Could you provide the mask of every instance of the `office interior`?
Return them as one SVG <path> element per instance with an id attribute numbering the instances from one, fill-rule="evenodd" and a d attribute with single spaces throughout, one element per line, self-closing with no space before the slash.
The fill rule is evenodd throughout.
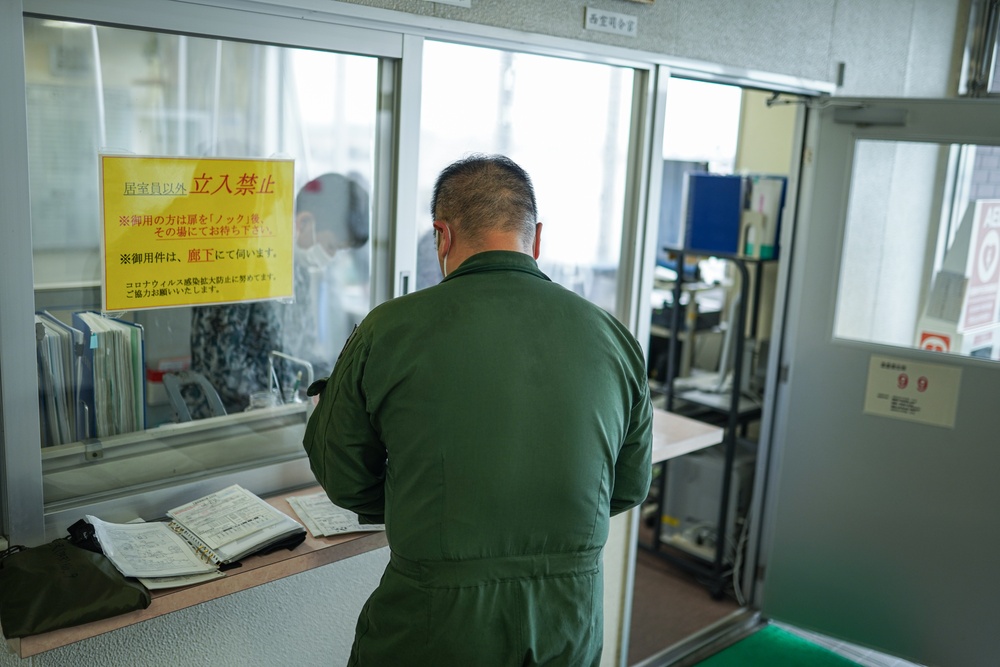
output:
<path id="1" fill-rule="evenodd" d="M 356 175 L 371 197 L 370 238 L 354 259 L 309 274 L 325 303 L 318 342 L 295 358 L 317 353 L 316 372 L 332 362 L 350 326 L 375 304 L 436 281 L 425 250 L 430 184 L 441 167 L 468 150 L 510 153 L 536 179 L 547 244 L 539 265 L 550 277 L 622 318 L 646 347 L 655 404 L 733 432 L 734 460 L 722 578 L 698 576 L 718 540 L 719 453 L 703 452 L 657 469 L 666 493 L 615 521 L 605 554 L 605 665 L 689 664 L 769 619 L 921 664 L 991 665 L 990 632 L 974 633 L 992 618 L 989 584 L 966 596 L 942 590 L 964 588 L 976 567 L 959 566 L 929 534 L 947 525 L 973 537 L 963 552 L 984 572 L 998 539 L 982 509 L 996 503 L 982 478 L 996 456 L 983 445 L 991 431 L 983 404 L 998 383 L 993 344 L 947 330 L 956 354 L 932 358 L 914 343 L 914 330 L 958 308 L 944 290 L 964 268 L 975 219 L 969 201 L 995 199 L 997 122 L 909 137 L 891 133 L 950 114 L 932 104 L 983 93 L 970 114 L 990 109 L 992 59 L 976 88 L 974 49 L 997 39 L 989 4 L 978 0 L 803 3 L 785 0 L 763 6 L 680 2 L 438 3 L 420 0 L 347 2 L 19 0 L 0 8 L 0 81 L 11 94 L 0 100 L 4 230 L 0 328 L 2 410 L 0 532 L 13 543 L 42 543 L 88 510 L 121 520 L 155 513 L 233 480 L 264 496 L 310 484 L 300 446 L 306 406 L 294 403 L 178 424 L 178 404 L 161 379 L 187 371 L 191 353 L 191 306 L 182 298 L 168 307 L 106 311 L 143 328 L 146 354 L 142 429 L 81 437 L 46 429 L 33 331 L 23 325 L 38 310 L 70 321 L 74 312 L 103 309 L 97 154 L 295 159 L 297 185 L 328 171 Z M 0 664 L 186 664 L 192 655 L 226 664 L 319 664 L 347 660 L 357 613 L 388 560 L 383 548 L 27 658 L 0 654 Z M 776 255 L 737 252 L 752 280 L 744 280 L 726 251 L 684 254 L 681 217 L 689 173 L 786 179 Z M 897 420 L 861 409 L 871 359 L 924 365 L 961 389 L 952 426 Z M 652 569 L 673 581 L 661 604 L 676 612 L 676 626 L 650 628 L 639 616 L 636 587 Z M 638 19 L 634 35 L 586 29 L 593 10 Z M 847 141 L 819 126 L 836 110 L 829 96 L 865 99 L 845 106 Z M 834 153 L 865 179 L 840 182 L 849 169 L 823 161 Z M 905 100 L 866 115 L 876 97 Z M 847 483 L 857 494 L 848 500 L 834 487 Z M 685 490 L 684 479 L 714 479 Z M 825 481 L 809 461 L 833 471 Z M 942 484 L 935 469 L 956 478 Z"/>

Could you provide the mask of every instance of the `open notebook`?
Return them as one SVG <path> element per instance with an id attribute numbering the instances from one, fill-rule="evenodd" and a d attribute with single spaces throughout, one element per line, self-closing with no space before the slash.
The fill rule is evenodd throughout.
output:
<path id="1" fill-rule="evenodd" d="M 190 577 L 219 576 L 219 571 L 249 555 L 268 552 L 281 548 L 293 548 L 303 541 L 306 533 L 302 525 L 237 484 L 168 511 L 169 522 L 109 523 L 92 516 L 87 517 L 105 554 L 125 576 L 138 577 L 151 588 L 185 585 L 195 582 L 183 578 Z"/>

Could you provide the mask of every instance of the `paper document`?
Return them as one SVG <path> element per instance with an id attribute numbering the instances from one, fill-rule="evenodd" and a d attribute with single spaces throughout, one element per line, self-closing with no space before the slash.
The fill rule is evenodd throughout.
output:
<path id="1" fill-rule="evenodd" d="M 295 520 L 276 509 L 254 494 L 238 485 L 233 485 L 168 511 L 167 515 L 172 519 L 169 526 L 213 562 L 227 564 L 282 543 L 291 549 L 305 538 L 305 529 Z"/>
<path id="2" fill-rule="evenodd" d="M 199 574 L 170 577 L 157 577 L 153 578 L 139 577 L 138 580 L 148 589 L 153 590 L 180 587 L 203 583 L 209 581 L 226 576 L 222 572 L 218 570 Z"/>
<path id="3" fill-rule="evenodd" d="M 86 520 L 94 526 L 96 536 L 105 554 L 124 576 L 135 577 L 171 577 L 217 571 L 217 566 L 199 557 L 187 542 L 164 523 L 158 522 L 119 524 L 106 522 L 87 514 Z"/>
<path id="4" fill-rule="evenodd" d="M 237 484 L 169 511 L 170 522 L 115 524 L 88 515 L 85 519 L 94 526 L 96 536 L 105 554 L 125 576 L 141 578 L 150 589 L 186 586 L 222 576 L 218 566 L 231 564 L 249 555 L 277 548 L 293 548 L 305 540 L 305 529 L 297 522 Z"/>
<path id="5" fill-rule="evenodd" d="M 258 532 L 262 529 L 278 523 L 281 517 L 272 507 L 256 496 L 236 484 L 218 492 L 168 511 L 168 516 L 193 533 L 211 549 L 216 550 L 222 546 Z"/>
<path id="6" fill-rule="evenodd" d="M 360 524 L 356 513 L 334 505 L 324 491 L 306 496 L 289 497 L 287 500 L 292 508 L 314 536 L 327 536 L 337 534 L 353 532 L 377 532 L 385 529 L 384 524 Z"/>

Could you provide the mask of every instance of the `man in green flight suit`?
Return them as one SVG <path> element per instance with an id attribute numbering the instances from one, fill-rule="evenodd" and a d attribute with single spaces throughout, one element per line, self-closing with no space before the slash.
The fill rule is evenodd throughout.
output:
<path id="1" fill-rule="evenodd" d="M 598 665 L 603 643 L 602 555 L 611 517 L 645 500 L 651 476 L 651 409 L 642 350 L 629 331 L 608 313 L 548 279 L 537 267 L 540 233 L 533 187 L 527 174 L 507 157 L 476 155 L 456 162 L 440 173 L 431 202 L 443 280 L 439 285 L 384 303 L 370 313 L 347 342 L 328 381 L 310 388 L 321 396 L 306 429 L 304 444 L 317 478 L 335 504 L 358 513 L 362 522 L 385 523 L 391 555 L 385 573 L 360 614 L 349 665 L 374 666 L 466 667 L 548 665 Z"/>

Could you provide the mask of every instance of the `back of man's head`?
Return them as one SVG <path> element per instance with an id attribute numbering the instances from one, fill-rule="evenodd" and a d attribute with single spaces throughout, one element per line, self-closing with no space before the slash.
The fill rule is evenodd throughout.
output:
<path id="1" fill-rule="evenodd" d="M 456 228 L 469 245 L 478 245 L 490 233 L 499 232 L 516 234 L 524 246 L 529 247 L 534 239 L 537 216 L 537 208 L 533 186 L 529 176 L 521 167 L 505 156 L 474 154 L 455 162 L 442 171 L 435 184 L 431 205 L 431 216 Z"/>

